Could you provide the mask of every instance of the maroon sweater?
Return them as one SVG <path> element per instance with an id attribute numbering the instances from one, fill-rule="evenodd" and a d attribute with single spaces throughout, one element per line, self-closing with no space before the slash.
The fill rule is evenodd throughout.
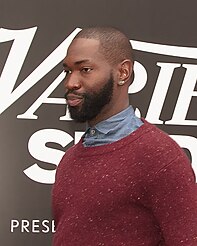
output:
<path id="1" fill-rule="evenodd" d="M 53 246 L 128 246 L 156 246 L 160 245 L 171 246 L 197 246 L 197 186 L 195 183 L 195 178 L 188 159 L 182 150 L 171 138 L 154 126 L 145 121 L 144 125 L 128 136 L 120 140 L 110 144 L 94 147 L 84 147 L 81 141 L 69 149 L 64 156 L 58 167 L 56 175 L 56 181 L 53 188 L 53 210 L 56 227 L 56 232 L 53 239 Z"/>

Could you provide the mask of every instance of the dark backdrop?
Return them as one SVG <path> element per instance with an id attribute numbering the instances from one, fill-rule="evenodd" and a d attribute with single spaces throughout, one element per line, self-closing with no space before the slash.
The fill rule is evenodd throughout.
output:
<path id="1" fill-rule="evenodd" d="M 196 172 L 197 166 L 197 157 L 195 152 L 197 145 L 197 112 L 196 108 L 197 48 L 196 15 L 197 1 L 175 0 L 171 1 L 143 0 L 80 0 L 61 0 L 56 1 L 48 0 L 37 1 L 13 0 L 0 0 L 0 28 L 0 57 L 0 129 L 0 219 L 0 245 L 13 246 L 29 245 L 36 246 L 51 245 L 51 238 L 53 231 L 53 224 L 50 205 L 51 190 L 56 166 L 64 151 L 71 146 L 85 129 L 85 125 L 73 123 L 68 117 L 59 118 L 65 114 L 65 107 L 63 98 L 64 90 L 61 80 L 61 74 L 55 86 L 54 82 L 62 71 L 61 61 L 66 53 L 67 42 L 61 46 L 61 50 L 57 48 L 75 29 L 95 25 L 102 25 L 115 26 L 127 34 L 131 41 L 135 50 L 136 63 L 135 80 L 136 89 L 130 90 L 130 97 L 131 103 L 139 114 L 168 133 L 183 147 L 190 158 Z M 55 88 L 50 92 L 51 103 L 47 100 L 36 107 L 32 114 L 24 114 L 53 83 Z M 58 59 L 52 58 L 49 68 L 44 64 L 40 71 L 36 70 L 51 53 Z M 30 77 L 26 84 L 29 88 L 25 90 L 20 86 L 25 84 L 25 80 L 33 71 L 37 71 L 38 78 Z M 52 52 L 56 49 L 62 51 L 56 54 Z M 35 169 L 30 168 L 36 163 Z M 22 53 L 26 48 L 26 54 Z M 21 61 L 23 55 L 24 62 Z M 183 112 L 178 108 L 183 108 Z"/>

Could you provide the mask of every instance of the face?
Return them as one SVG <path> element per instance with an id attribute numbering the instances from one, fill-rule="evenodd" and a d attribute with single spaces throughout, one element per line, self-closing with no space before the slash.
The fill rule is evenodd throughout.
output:
<path id="1" fill-rule="evenodd" d="M 95 92 L 85 92 L 82 94 L 78 93 L 74 91 L 70 91 L 69 89 L 65 95 L 66 100 L 67 98 L 68 107 L 70 114 L 71 118 L 78 122 L 83 122 L 90 121 L 96 117 L 102 110 L 107 104 L 109 104 L 112 98 L 113 92 L 113 86 L 114 82 L 112 76 L 111 76 L 108 81 L 107 80 L 105 84 L 99 91 Z"/>
<path id="2" fill-rule="evenodd" d="M 109 110 L 113 97 L 114 80 L 113 75 L 112 68 L 109 64 L 104 57 L 99 51 L 99 41 L 92 39 L 88 39 L 78 38 L 73 41 L 68 50 L 68 52 L 63 64 L 66 75 L 65 80 L 65 84 L 66 92 L 65 97 L 67 101 L 68 107 L 70 112 L 71 118 L 79 122 L 90 121 L 102 114 L 107 107 Z"/>

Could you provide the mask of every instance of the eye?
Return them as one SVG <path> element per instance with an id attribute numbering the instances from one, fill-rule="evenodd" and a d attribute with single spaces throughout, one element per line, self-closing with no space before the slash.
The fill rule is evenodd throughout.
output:
<path id="1" fill-rule="evenodd" d="M 70 70 L 64 70 L 65 76 L 65 78 L 70 74 L 73 72 Z"/>
<path id="2" fill-rule="evenodd" d="M 85 73 L 90 73 L 93 69 L 89 67 L 84 67 L 80 70 Z"/>

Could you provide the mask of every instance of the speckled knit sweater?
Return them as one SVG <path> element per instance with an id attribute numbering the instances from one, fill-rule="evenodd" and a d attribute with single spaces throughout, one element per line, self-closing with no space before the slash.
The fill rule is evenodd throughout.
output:
<path id="1" fill-rule="evenodd" d="M 110 144 L 94 147 L 83 147 L 82 140 L 67 151 L 59 165 L 56 175 L 56 181 L 53 188 L 53 210 L 56 227 L 56 232 L 53 239 L 53 246 L 159 246 L 197 246 L 197 187 L 195 183 L 195 178 L 188 159 L 180 147 L 170 138 L 164 133 L 154 126 L 145 121 L 141 127 L 128 136 L 120 140 Z"/>

